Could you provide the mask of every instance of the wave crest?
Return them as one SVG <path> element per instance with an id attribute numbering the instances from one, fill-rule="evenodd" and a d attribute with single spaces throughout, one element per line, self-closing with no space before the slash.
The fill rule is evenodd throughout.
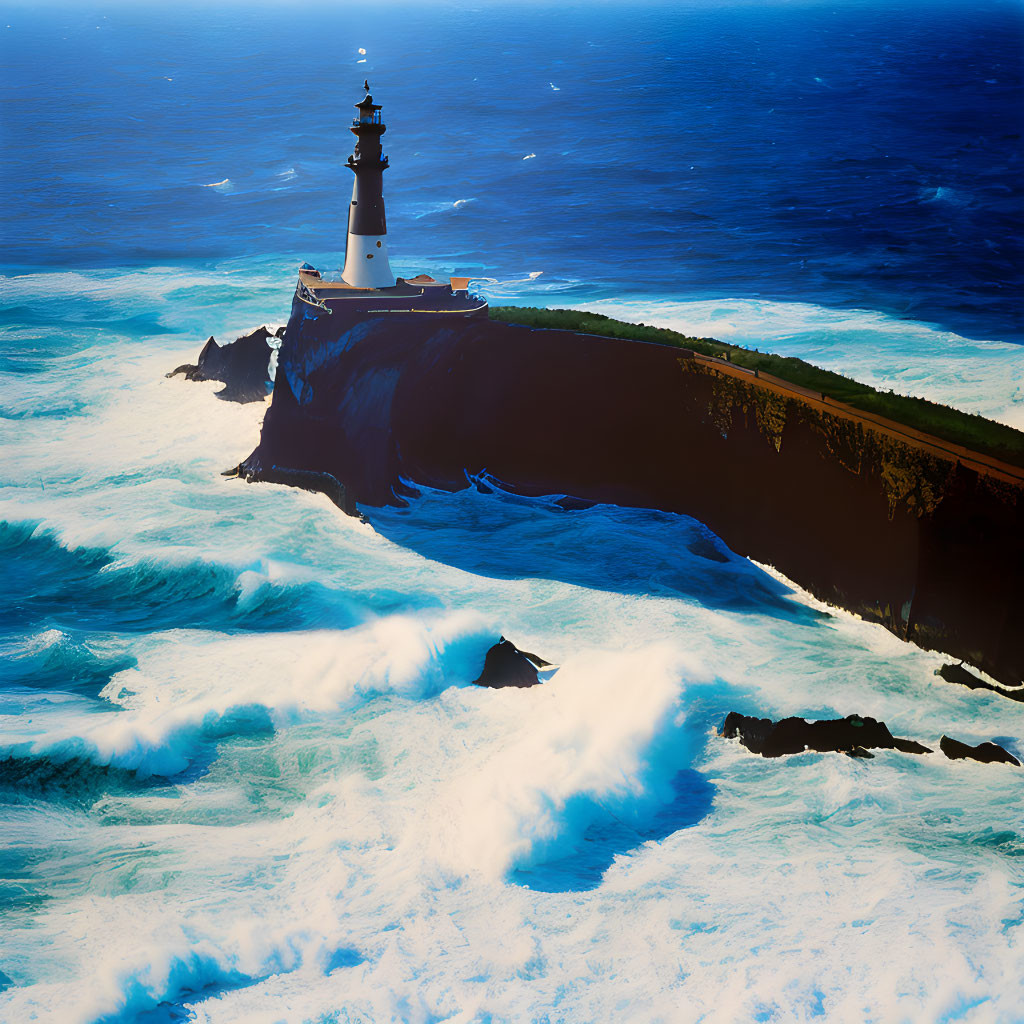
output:
<path id="1" fill-rule="evenodd" d="M 122 709 L 110 714 L 89 714 L 87 708 L 56 706 L 50 714 L 41 706 L 31 719 L 15 718 L 0 739 L 0 758 L 46 757 L 52 764 L 77 760 L 132 771 L 140 778 L 175 776 L 189 768 L 211 743 L 230 735 L 263 732 L 319 716 L 329 715 L 385 694 L 409 700 L 426 699 L 450 685 L 468 684 L 477 676 L 494 634 L 476 614 L 461 612 L 429 620 L 394 615 L 351 630 L 230 637 L 189 634 L 177 631 L 156 638 L 138 656 L 139 666 L 116 674 L 100 695 Z M 181 644 L 184 638 L 202 643 Z"/>
<path id="2" fill-rule="evenodd" d="M 569 660 L 544 686 L 526 691 L 504 691 L 495 698 L 504 705 L 516 704 L 523 728 L 484 756 L 478 765 L 449 787 L 439 819 L 456 823 L 451 831 L 437 837 L 438 858 L 461 872 L 478 871 L 497 879 L 576 852 L 590 826 L 605 817 L 640 824 L 674 798 L 673 780 L 692 757 L 694 745 L 687 733 L 683 697 L 688 680 L 704 679 L 703 669 L 667 642 L 629 653 L 590 653 Z"/>

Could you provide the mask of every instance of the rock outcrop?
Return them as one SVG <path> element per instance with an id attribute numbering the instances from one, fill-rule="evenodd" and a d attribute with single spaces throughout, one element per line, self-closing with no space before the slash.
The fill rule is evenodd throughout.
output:
<path id="1" fill-rule="evenodd" d="M 310 470 L 304 470 L 272 465 L 258 468 L 247 468 L 240 465 L 221 473 L 226 477 L 240 477 L 249 483 L 262 482 L 294 487 L 314 493 L 324 494 L 339 508 L 347 514 L 354 517 L 359 515 L 356 505 L 349 490 L 330 473 Z"/>
<path id="2" fill-rule="evenodd" d="M 719 733 L 726 739 L 736 739 L 750 751 L 767 758 L 772 758 L 806 752 L 840 752 L 857 758 L 873 758 L 872 749 L 894 749 L 905 753 L 920 754 L 933 753 L 932 749 L 913 740 L 892 736 L 886 724 L 873 718 L 850 715 L 845 718 L 810 722 L 802 718 L 790 717 L 777 722 L 730 712 Z M 943 754 L 951 760 L 970 759 L 985 763 L 1003 763 L 1020 766 L 1020 762 L 1000 745 L 989 741 L 972 746 L 943 735 L 939 745 Z"/>
<path id="3" fill-rule="evenodd" d="M 968 670 L 961 664 L 946 664 L 937 669 L 935 674 L 947 681 L 965 686 L 970 689 L 988 690 L 1013 700 L 1024 702 L 1024 686 L 1019 686 L 1008 688 L 993 685 Z"/>
<path id="4" fill-rule="evenodd" d="M 212 335 L 204 345 L 195 364 L 185 364 L 168 373 L 169 378 L 183 373 L 189 381 L 218 380 L 227 386 L 216 394 L 221 399 L 243 403 L 265 400 L 273 383 L 270 368 L 274 347 L 270 339 L 278 341 L 284 337 L 285 327 L 280 327 L 273 334 L 265 324 L 241 336 L 231 343 L 220 346 Z"/>
<path id="5" fill-rule="evenodd" d="M 546 667 L 550 664 L 532 653 L 520 651 L 511 641 L 501 637 L 498 643 L 491 647 L 486 654 L 484 667 L 480 677 L 473 681 L 475 685 L 492 688 L 515 687 L 527 687 L 539 684 L 538 669 Z"/>
<path id="6" fill-rule="evenodd" d="M 893 749 L 908 753 L 920 754 L 932 752 L 930 748 L 911 740 L 894 737 L 884 723 L 872 718 L 852 715 L 842 719 L 809 722 L 802 718 L 793 717 L 784 719 L 777 723 L 772 720 L 750 717 L 731 711 L 722 726 L 721 735 L 726 738 L 736 738 L 749 750 L 764 757 L 771 758 L 810 751 L 821 752 L 841 752 L 856 757 L 872 757 L 870 749 Z"/>
<path id="7" fill-rule="evenodd" d="M 956 760 L 965 759 L 970 759 L 985 763 L 1005 763 L 1020 767 L 1020 761 L 998 744 L 991 742 L 985 742 L 972 746 L 943 735 L 940 740 L 940 749 L 948 758 Z"/>

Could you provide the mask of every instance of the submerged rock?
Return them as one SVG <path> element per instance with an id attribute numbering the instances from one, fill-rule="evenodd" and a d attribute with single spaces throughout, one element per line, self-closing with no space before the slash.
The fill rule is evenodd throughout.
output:
<path id="1" fill-rule="evenodd" d="M 540 682 L 537 669 L 547 667 L 550 663 L 529 652 L 520 651 L 513 643 L 501 637 L 498 643 L 491 647 L 487 652 L 482 673 L 473 684 L 492 688 L 515 687 L 527 687 L 536 685 Z"/>
<path id="2" fill-rule="evenodd" d="M 956 760 L 963 759 L 971 759 L 984 763 L 1006 763 L 1020 767 L 1020 762 L 1012 755 L 999 745 L 992 742 L 985 742 L 972 746 L 943 735 L 940 740 L 940 749 L 948 758 Z"/>
<path id="3" fill-rule="evenodd" d="M 776 757 L 808 751 L 823 752 L 843 752 L 855 757 L 872 757 L 869 749 L 896 749 L 903 752 L 920 754 L 933 752 L 929 748 L 914 741 L 892 736 L 885 724 L 872 718 L 851 715 L 843 719 L 810 722 L 793 716 L 776 723 L 769 719 L 760 719 L 731 712 L 724 722 L 721 734 L 726 738 L 738 738 L 743 745 L 753 752 L 765 757 Z"/>
<path id="4" fill-rule="evenodd" d="M 226 386 L 217 396 L 225 400 L 246 403 L 265 399 L 272 383 L 270 364 L 274 349 L 270 339 L 282 339 L 286 328 L 280 327 L 274 333 L 265 324 L 221 347 L 211 335 L 201 350 L 196 364 L 184 364 L 167 374 L 169 378 L 181 374 L 194 381 L 221 380 Z"/>

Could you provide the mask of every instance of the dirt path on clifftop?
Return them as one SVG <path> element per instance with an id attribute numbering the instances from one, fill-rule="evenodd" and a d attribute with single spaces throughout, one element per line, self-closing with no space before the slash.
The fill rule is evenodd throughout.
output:
<path id="1" fill-rule="evenodd" d="M 723 375 L 739 379 L 782 397 L 797 397 L 818 411 L 840 416 L 894 439 L 953 462 L 957 461 L 976 472 L 1018 485 L 1024 485 L 1024 469 L 977 452 L 878 415 L 864 411 L 782 379 L 734 364 L 729 361 L 690 351 L 689 356 L 699 364 Z"/>

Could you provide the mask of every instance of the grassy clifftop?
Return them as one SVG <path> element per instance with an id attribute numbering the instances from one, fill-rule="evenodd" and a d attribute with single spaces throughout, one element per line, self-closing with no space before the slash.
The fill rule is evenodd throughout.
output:
<path id="1" fill-rule="evenodd" d="M 491 306 L 490 319 L 540 328 L 565 330 L 608 337 L 628 339 L 681 348 L 725 359 L 739 366 L 775 376 L 789 383 L 814 391 L 863 411 L 875 414 L 1019 467 L 1024 467 L 1024 433 L 987 419 L 926 400 L 877 391 L 869 386 L 795 358 L 760 352 L 708 338 L 693 338 L 669 329 L 625 322 L 587 311 L 507 306 Z"/>

